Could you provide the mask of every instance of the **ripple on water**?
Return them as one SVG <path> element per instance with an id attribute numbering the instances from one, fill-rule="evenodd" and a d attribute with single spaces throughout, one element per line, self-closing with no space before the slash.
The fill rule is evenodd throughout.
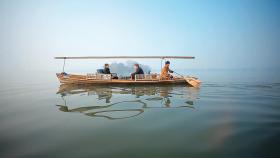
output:
<path id="1" fill-rule="evenodd" d="M 151 154 L 156 157 L 186 156 L 202 157 L 214 155 L 213 157 L 223 157 L 228 154 L 234 157 L 241 157 L 245 154 L 249 157 L 257 157 L 264 152 L 271 154 L 275 152 L 277 147 L 276 143 L 280 132 L 280 111 L 279 107 L 280 99 L 280 83 L 264 84 L 251 84 L 243 83 L 235 84 L 203 83 L 200 89 L 182 86 L 129 86 L 125 87 L 113 86 L 60 86 L 57 91 L 54 85 L 43 85 L 3 88 L 0 93 L 2 101 L 6 106 L 1 105 L 0 115 L 1 119 L 0 140 L 8 144 L 2 151 L 4 156 L 23 156 L 28 157 L 44 155 L 51 157 L 57 156 L 61 157 L 78 155 L 96 157 L 110 157 L 114 156 L 129 157 L 137 153 L 136 157 L 149 157 Z M 14 150 L 18 151 L 17 155 L 13 155 Z"/>

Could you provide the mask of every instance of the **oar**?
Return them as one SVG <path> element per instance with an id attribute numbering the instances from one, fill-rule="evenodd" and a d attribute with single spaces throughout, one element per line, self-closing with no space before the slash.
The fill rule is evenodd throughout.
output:
<path id="1" fill-rule="evenodd" d="M 174 71 L 172 72 L 184 78 L 187 83 L 194 87 L 198 88 L 200 85 L 201 81 L 194 77 L 186 77 Z"/>
<path id="2" fill-rule="evenodd" d="M 184 78 L 184 76 L 172 70 L 173 72 L 174 73 Z"/>

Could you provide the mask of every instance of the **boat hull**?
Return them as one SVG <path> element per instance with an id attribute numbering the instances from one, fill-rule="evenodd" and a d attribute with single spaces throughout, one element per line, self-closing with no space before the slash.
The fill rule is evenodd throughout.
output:
<path id="1" fill-rule="evenodd" d="M 107 84 L 127 85 L 136 85 L 155 84 L 188 84 L 184 78 L 175 78 L 171 80 L 132 80 L 118 79 L 102 80 L 86 78 L 88 77 L 85 75 L 78 75 L 68 74 L 66 75 L 57 73 L 57 76 L 61 84 Z"/>

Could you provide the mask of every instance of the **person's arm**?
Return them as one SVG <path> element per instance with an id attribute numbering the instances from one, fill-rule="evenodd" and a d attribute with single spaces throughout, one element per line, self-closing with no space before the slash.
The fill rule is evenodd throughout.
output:
<path id="1" fill-rule="evenodd" d="M 141 74 L 144 74 L 144 71 L 141 67 Z"/>
<path id="2" fill-rule="evenodd" d="M 110 69 L 109 68 L 105 68 L 104 70 L 104 74 L 111 74 L 110 71 Z"/>
<path id="3" fill-rule="evenodd" d="M 175 72 L 170 69 L 167 70 L 171 73 L 172 73 Z"/>

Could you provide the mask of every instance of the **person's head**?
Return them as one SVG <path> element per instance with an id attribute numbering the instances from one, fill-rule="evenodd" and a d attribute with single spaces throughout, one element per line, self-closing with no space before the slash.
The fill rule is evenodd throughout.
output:
<path id="1" fill-rule="evenodd" d="M 138 69 L 139 68 L 139 64 L 134 64 L 134 69 Z"/>
<path id="2" fill-rule="evenodd" d="M 165 64 L 167 66 L 171 65 L 170 64 L 170 61 L 166 61 Z"/>
<path id="3" fill-rule="evenodd" d="M 107 63 L 105 64 L 104 65 L 105 68 L 109 68 L 109 64 Z"/>

